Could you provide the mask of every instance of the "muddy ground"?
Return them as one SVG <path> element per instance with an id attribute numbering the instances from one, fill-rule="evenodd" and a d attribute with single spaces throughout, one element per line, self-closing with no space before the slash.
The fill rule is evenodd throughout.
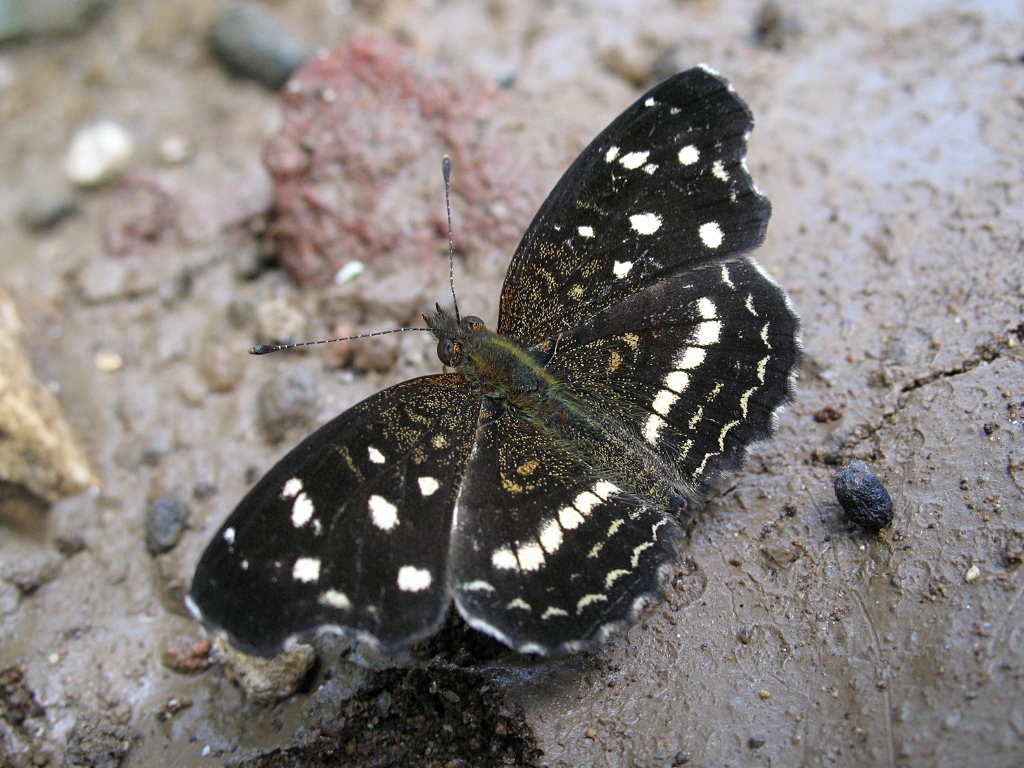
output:
<path id="1" fill-rule="evenodd" d="M 286 307 L 309 338 L 332 332 L 338 306 L 352 309 L 357 330 L 385 328 L 447 296 L 443 237 L 434 238 L 435 263 L 401 244 L 347 286 L 300 291 L 281 270 L 263 264 L 258 240 L 272 188 L 260 160 L 263 142 L 280 124 L 279 97 L 259 85 L 228 77 L 207 51 L 206 31 L 218 5 L 210 0 L 116 2 L 83 35 L 0 46 L 0 274 L 22 313 L 25 346 L 40 379 L 57 392 L 103 486 L 41 510 L 8 491 L 0 535 L 0 668 L 16 668 L 4 680 L 4 740 L 12 765 L 204 766 L 272 749 L 262 764 L 287 764 L 286 745 L 307 743 L 332 716 L 386 724 L 397 706 L 444 695 L 436 716 L 393 738 L 411 751 L 393 764 L 427 763 L 443 751 L 445 722 L 486 724 L 470 738 L 505 739 L 493 749 L 453 752 L 448 765 L 520 763 L 554 766 L 1024 765 L 1024 70 L 1024 4 L 1013 0 L 782 2 L 773 22 L 759 3 L 746 1 L 604 0 L 597 2 L 272 2 L 267 6 L 307 41 L 336 47 L 357 34 L 388 34 L 410 46 L 426 67 L 502 83 L 490 125 L 521 176 L 516 199 L 534 207 L 579 149 L 656 77 L 704 61 L 728 76 L 757 116 L 748 165 L 775 210 L 759 259 L 790 292 L 803 321 L 806 353 L 795 404 L 781 416 L 777 439 L 758 448 L 693 521 L 668 596 L 644 621 L 594 654 L 541 662 L 489 649 L 442 661 L 433 684 L 391 673 L 345 702 L 368 675 L 330 644 L 305 692 L 269 708 L 247 702 L 219 665 L 190 675 L 164 667 L 164 651 L 203 637 L 179 601 L 202 547 L 251 482 L 311 428 L 385 385 L 438 368 L 432 345 L 415 333 L 390 341 L 382 372 L 354 372 L 326 352 L 256 359 L 245 355 L 262 308 Z M 123 183 L 75 194 L 79 213 L 40 233 L 21 223 L 27 205 L 67 195 L 61 162 L 77 128 L 106 117 L 131 133 L 138 149 Z M 878 536 L 848 526 L 830 488 L 837 466 L 864 458 L 885 481 L 895 501 L 895 523 Z M 510 247 L 485 246 L 457 261 L 461 305 L 492 323 Z M 308 419 L 285 420 L 283 440 L 272 443 L 258 411 L 261 386 L 288 377 L 315 397 Z M 192 517 L 178 546 L 154 558 L 144 546 L 144 510 L 160 496 L 188 502 Z M 154 187 L 174 214 L 148 236 L 121 236 Z M 313 743 L 307 765 L 361 760 L 365 729 L 332 747 Z M 409 205 L 443 205 L 433 148 L 427 180 Z M 167 138 L 184 139 L 185 158 L 167 151 Z"/>

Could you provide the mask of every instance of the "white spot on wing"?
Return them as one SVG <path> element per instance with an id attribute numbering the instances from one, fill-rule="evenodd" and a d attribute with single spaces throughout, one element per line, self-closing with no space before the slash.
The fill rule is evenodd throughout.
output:
<path id="1" fill-rule="evenodd" d="M 650 541 L 637 546 L 633 549 L 633 553 L 631 559 L 631 564 L 632 568 L 636 568 L 639 562 L 640 555 L 646 550 L 654 545 L 654 541 Z"/>
<path id="2" fill-rule="evenodd" d="M 665 377 L 664 382 L 665 386 L 670 390 L 677 393 L 683 392 L 689 386 L 689 375 L 683 371 L 672 371 Z"/>
<path id="3" fill-rule="evenodd" d="M 642 170 L 649 175 L 653 175 L 657 170 L 659 166 L 656 164 L 649 163 L 644 165 Z"/>
<path id="4" fill-rule="evenodd" d="M 235 540 L 236 533 L 234 527 L 229 527 L 224 530 L 223 535 L 223 539 L 229 546 L 233 544 Z"/>
<path id="5" fill-rule="evenodd" d="M 665 425 L 665 421 L 658 415 L 652 414 L 649 417 L 644 428 L 643 435 L 646 441 L 652 445 L 656 445 L 657 443 L 660 431 Z"/>
<path id="6" fill-rule="evenodd" d="M 418 478 L 418 483 L 422 496 L 428 497 L 434 494 L 440 487 L 439 483 L 435 478 L 428 476 Z"/>
<path id="7" fill-rule="evenodd" d="M 543 551 L 539 543 L 528 543 L 517 548 L 517 557 L 520 568 L 524 571 L 535 571 L 540 569 L 544 564 L 545 559 Z"/>
<path id="8" fill-rule="evenodd" d="M 721 271 L 723 283 L 731 289 L 735 289 L 735 286 L 731 280 L 731 277 L 727 265 L 722 265 Z"/>
<path id="9" fill-rule="evenodd" d="M 594 231 L 592 227 L 583 225 L 585 226 L 579 226 L 577 232 L 578 230 L 579 235 L 586 238 L 590 238 L 594 237 Z"/>
<path id="10" fill-rule="evenodd" d="M 721 328 L 721 322 L 716 320 L 700 323 L 697 327 L 694 337 L 694 343 L 705 347 L 713 345 L 719 341 Z"/>
<path id="11" fill-rule="evenodd" d="M 541 616 L 541 620 L 546 620 L 552 617 L 557 616 L 567 616 L 568 612 L 563 609 L 552 606 L 547 608 Z"/>
<path id="12" fill-rule="evenodd" d="M 381 496 L 375 494 L 370 496 L 368 504 L 373 524 L 380 529 L 386 531 L 392 530 L 399 522 L 396 506 L 385 499 Z"/>
<path id="13" fill-rule="evenodd" d="M 601 503 L 602 499 L 592 492 L 588 491 L 584 491 L 577 495 L 573 503 L 576 509 L 585 516 L 589 515 L 593 508 L 597 506 Z"/>
<path id="14" fill-rule="evenodd" d="M 525 601 L 521 598 L 516 598 L 505 605 L 507 609 L 522 609 L 528 611 L 532 610 L 530 605 Z"/>
<path id="15" fill-rule="evenodd" d="M 622 490 L 613 483 L 602 480 L 594 484 L 594 493 L 602 499 L 606 501 L 614 494 L 618 493 Z"/>
<path id="16" fill-rule="evenodd" d="M 370 461 L 376 464 L 381 464 L 385 463 L 386 459 L 383 453 L 381 453 L 375 446 L 368 446 L 368 453 Z"/>
<path id="17" fill-rule="evenodd" d="M 607 596 L 602 594 L 588 594 L 583 597 L 577 602 L 576 611 L 579 614 L 589 605 L 600 602 L 607 602 Z"/>
<path id="18" fill-rule="evenodd" d="M 584 518 L 579 511 L 572 507 L 564 507 L 559 512 L 559 523 L 564 530 L 572 530 L 576 528 L 584 522 Z"/>
<path id="19" fill-rule="evenodd" d="M 662 218 L 656 214 L 650 213 L 631 215 L 630 220 L 632 228 L 638 233 L 642 235 L 649 235 L 653 234 L 659 230 L 662 224 Z"/>
<path id="20" fill-rule="evenodd" d="M 300 492 L 295 498 L 292 509 L 291 519 L 294 527 L 299 528 L 306 524 L 312 517 L 315 510 L 312 502 L 304 492 Z"/>
<path id="21" fill-rule="evenodd" d="M 502 570 L 519 570 L 519 565 L 518 560 L 510 548 L 505 547 L 494 551 L 491 558 L 492 565 L 497 569 Z"/>
<path id="22" fill-rule="evenodd" d="M 720 434 L 719 439 L 719 444 L 720 450 L 724 450 L 724 444 L 727 433 L 734 427 L 740 423 L 738 420 L 727 423 L 723 428 Z"/>
<path id="23" fill-rule="evenodd" d="M 615 581 L 623 576 L 628 575 L 630 571 L 622 569 L 617 569 L 608 573 L 605 580 L 605 589 L 609 589 Z"/>
<path id="24" fill-rule="evenodd" d="M 460 585 L 459 588 L 462 591 L 477 591 L 494 592 L 496 587 L 485 581 L 481 580 L 475 580 Z"/>
<path id="25" fill-rule="evenodd" d="M 663 416 L 667 415 L 672 407 L 678 400 L 678 396 L 668 390 L 663 389 L 659 390 L 652 403 L 652 407 L 655 412 Z"/>
<path id="26" fill-rule="evenodd" d="M 729 182 L 729 176 L 725 169 L 721 160 L 716 160 L 712 165 L 712 175 L 716 178 L 724 182 Z"/>
<path id="27" fill-rule="evenodd" d="M 691 165 L 697 162 L 700 156 L 699 150 L 693 145 L 688 145 L 679 150 L 678 156 L 679 162 L 683 165 Z"/>
<path id="28" fill-rule="evenodd" d="M 656 102 L 654 98 L 652 97 L 648 97 L 644 102 L 644 106 L 647 107 L 651 107 L 655 106 Z"/>
<path id="29" fill-rule="evenodd" d="M 622 166 L 630 170 L 638 168 L 644 164 L 649 156 L 649 152 L 645 151 L 641 152 L 631 152 L 623 156 L 619 161 Z"/>
<path id="30" fill-rule="evenodd" d="M 719 226 L 716 222 L 709 222 L 702 225 L 699 229 L 699 234 L 702 241 L 708 248 L 716 249 L 720 246 L 723 240 L 723 234 Z"/>
<path id="31" fill-rule="evenodd" d="M 627 276 L 632 268 L 633 263 L 629 261 L 623 262 L 615 261 L 613 267 L 613 272 L 616 277 L 617 278 L 621 279 Z"/>
<path id="32" fill-rule="evenodd" d="M 293 567 L 292 575 L 295 580 L 308 583 L 318 581 L 320 572 L 321 561 L 316 558 L 302 557 L 297 559 Z"/>
<path id="33" fill-rule="evenodd" d="M 744 418 L 747 416 L 749 399 L 757 390 L 757 386 L 744 392 L 740 399 L 741 412 Z"/>
<path id="34" fill-rule="evenodd" d="M 406 565 L 399 568 L 397 579 L 397 584 L 400 590 L 408 592 L 418 592 L 423 591 L 429 588 L 432 582 L 432 576 L 429 570 L 415 567 L 416 566 Z"/>
<path id="35" fill-rule="evenodd" d="M 340 591 L 331 588 L 322 593 L 317 599 L 320 604 L 341 610 L 347 610 L 351 609 L 352 605 L 350 600 L 346 594 Z"/>
<path id="36" fill-rule="evenodd" d="M 680 370 L 687 370 L 695 368 L 703 363 L 706 355 L 705 350 L 698 347 L 687 347 L 676 359 L 676 368 Z"/>
<path id="37" fill-rule="evenodd" d="M 703 297 L 697 301 L 698 310 L 702 318 L 706 320 L 717 319 L 717 309 L 714 303 L 710 299 Z"/>
<path id="38" fill-rule="evenodd" d="M 293 477 L 284 484 L 281 494 L 282 498 L 293 498 L 300 492 L 303 490 L 303 482 L 298 477 Z"/>
<path id="39" fill-rule="evenodd" d="M 612 163 L 618 156 L 620 151 L 618 146 L 612 146 L 607 150 L 605 157 L 606 162 Z"/>
<path id="40" fill-rule="evenodd" d="M 558 521 L 551 519 L 543 526 L 539 537 L 541 545 L 546 553 L 552 554 L 558 550 L 563 541 L 563 536 L 562 529 Z"/>

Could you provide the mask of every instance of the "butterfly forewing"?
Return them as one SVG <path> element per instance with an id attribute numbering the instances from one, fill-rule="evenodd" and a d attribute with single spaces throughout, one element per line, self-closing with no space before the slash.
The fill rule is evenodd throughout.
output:
<path id="1" fill-rule="evenodd" d="M 753 124 L 750 112 L 725 80 L 706 68 L 695 68 L 662 82 L 630 107 L 593 141 L 566 172 L 539 211 L 513 257 L 502 292 L 498 330 L 532 345 L 574 326 L 660 277 L 712 260 L 738 256 L 762 244 L 770 212 L 769 202 L 757 192 L 744 165 L 746 138 Z"/>
<path id="2" fill-rule="evenodd" d="M 404 647 L 435 632 L 449 605 L 449 534 L 453 507 L 472 442 L 480 399 L 454 374 L 417 378 L 383 391 L 348 410 L 303 441 L 257 483 L 216 535 L 197 568 L 190 597 L 193 608 L 208 625 L 225 630 L 233 644 L 248 652 L 268 656 L 278 653 L 288 640 L 332 628 L 389 650 Z"/>
<path id="3" fill-rule="evenodd" d="M 663 511 L 648 504 L 605 479 L 555 435 L 520 419 L 506 417 L 502 404 L 485 400 L 477 441 L 458 502 L 453 541 L 453 587 L 457 608 L 468 623 L 522 652 L 555 654 L 591 648 L 617 629 L 632 623 L 642 605 L 657 594 L 663 574 L 674 565 L 678 524 Z"/>

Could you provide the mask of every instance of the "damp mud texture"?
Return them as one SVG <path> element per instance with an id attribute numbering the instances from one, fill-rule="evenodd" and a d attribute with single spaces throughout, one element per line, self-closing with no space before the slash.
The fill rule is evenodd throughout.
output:
<path id="1" fill-rule="evenodd" d="M 288 123 L 283 94 L 223 68 L 208 42 L 221 5 L 211 0 L 143 0 L 133 3 L 67 3 L 72 21 L 0 33 L 0 277 L 22 320 L 21 345 L 39 379 L 56 397 L 100 484 L 46 504 L 10 485 L 0 485 L 0 746 L 10 766 L 388 765 L 605 767 L 706 766 L 1021 766 L 1024 745 L 1024 7 L 1012 0 L 812 2 L 625 0 L 556 4 L 539 1 L 254 2 L 288 38 L 331 52 L 402 45 L 408 99 L 355 121 L 380 130 L 332 151 L 361 174 L 310 175 L 284 190 L 263 162 Z M 380 388 L 439 368 L 431 339 L 406 333 L 258 359 L 244 354 L 252 344 L 394 328 L 449 298 L 440 154 L 452 153 L 459 307 L 492 323 L 515 237 L 576 153 L 651 82 L 704 61 L 727 76 L 756 116 L 747 165 L 774 210 L 759 261 L 790 293 L 803 322 L 805 354 L 794 404 L 780 416 L 776 440 L 753 447 L 745 468 L 717 484 L 707 504 L 687 517 L 677 573 L 641 622 L 594 653 L 544 661 L 515 655 L 453 621 L 435 640 L 388 664 L 327 637 L 293 695 L 266 705 L 246 700 L 181 604 L 203 546 L 251 484 L 309 431 Z M 849 524 L 832 490 L 835 472 L 859 459 L 882 480 L 893 501 L 893 524 L 873 534 Z M 98 187 L 73 187 L 63 162 L 76 132 L 112 121 L 127 135 Z M 408 121 L 435 83 L 477 101 L 456 103 L 458 135 L 447 136 L 443 113 Z M 282 254 L 281 199 L 335 231 L 289 231 L 297 253 Z M 301 243 L 345 243 L 316 261 Z M 293 273 L 311 276 L 300 289 L 281 264 L 286 255 Z M 324 280 L 340 264 L 347 282 Z"/>

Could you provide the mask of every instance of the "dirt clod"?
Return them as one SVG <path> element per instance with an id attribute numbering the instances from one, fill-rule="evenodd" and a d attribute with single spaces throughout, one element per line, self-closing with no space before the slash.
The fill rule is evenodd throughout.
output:
<path id="1" fill-rule="evenodd" d="M 145 538 L 147 550 L 153 555 L 161 554 L 174 548 L 180 539 L 192 511 L 186 502 L 172 497 L 165 496 L 157 499 L 147 507 L 145 522 Z"/>
<path id="2" fill-rule="evenodd" d="M 535 765 L 540 753 L 520 708 L 504 698 L 483 674 L 458 668 L 430 667 L 407 670 L 394 669 L 374 674 L 366 685 L 347 701 L 319 702 L 317 722 L 310 723 L 310 737 L 246 760 L 230 763 L 235 768 L 274 768 L 298 765 L 315 768 L 344 764 L 356 768 L 383 768 L 387 766 L 418 766 L 424 768 L 442 768 L 448 765 L 464 765 L 476 768 Z M 386 712 L 380 704 L 385 695 L 388 701 Z"/>
<path id="3" fill-rule="evenodd" d="M 834 483 L 835 493 L 848 518 L 857 525 L 868 530 L 880 530 L 892 523 L 893 513 L 891 497 L 879 478 L 863 461 L 856 460 L 835 474 Z"/>
<path id="4" fill-rule="evenodd" d="M 109 712 L 88 712 L 79 716 L 69 734 L 66 757 L 68 765 L 83 768 L 119 768 L 130 752 L 135 741 L 140 738 L 139 734 L 122 724 Z"/>

